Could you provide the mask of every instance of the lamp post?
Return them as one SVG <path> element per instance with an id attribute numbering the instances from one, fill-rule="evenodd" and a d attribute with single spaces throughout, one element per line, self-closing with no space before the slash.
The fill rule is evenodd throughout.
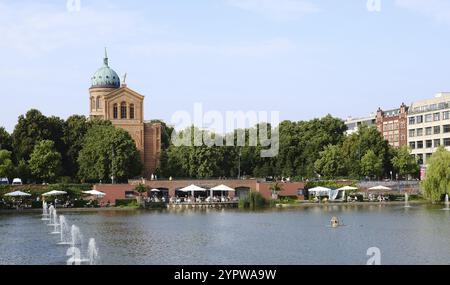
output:
<path id="1" fill-rule="evenodd" d="M 114 169 L 114 146 L 112 146 L 112 154 L 111 169 L 112 177 L 111 175 L 112 184 L 115 184 Z"/>
<path id="2" fill-rule="evenodd" d="M 239 157 L 238 172 L 238 178 L 240 181 L 241 175 L 241 160 L 242 152 L 242 148 L 240 148 L 239 151 Z"/>

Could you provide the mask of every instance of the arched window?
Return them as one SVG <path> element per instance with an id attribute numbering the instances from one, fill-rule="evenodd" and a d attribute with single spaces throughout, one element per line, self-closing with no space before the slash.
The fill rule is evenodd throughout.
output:
<path id="1" fill-rule="evenodd" d="M 135 109 L 134 104 L 130 104 L 130 119 L 135 119 Z"/>
<path id="2" fill-rule="evenodd" d="M 114 119 L 118 119 L 118 104 L 114 104 L 113 107 L 113 117 Z"/>
<path id="3" fill-rule="evenodd" d="M 100 109 L 100 97 L 97 97 L 96 100 L 96 109 Z"/>
<path id="4" fill-rule="evenodd" d="M 127 119 L 127 107 L 126 102 L 122 102 L 121 105 L 121 119 Z"/>

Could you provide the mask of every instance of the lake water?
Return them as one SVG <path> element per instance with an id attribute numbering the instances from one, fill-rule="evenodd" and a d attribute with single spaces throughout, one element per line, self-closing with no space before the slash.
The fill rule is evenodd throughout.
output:
<path id="1" fill-rule="evenodd" d="M 259 212 L 247 212 L 236 210 L 195 210 L 153 212 L 141 211 L 114 211 L 68 212 L 64 213 L 69 223 L 79 226 L 84 238 L 84 247 L 90 238 L 95 238 L 99 249 L 100 264 L 191 265 L 239 265 L 244 264 L 267 265 L 340 264 L 367 264 L 367 248 L 378 247 L 381 251 L 381 264 L 450 264 L 450 212 L 441 210 L 440 206 L 419 205 L 408 208 L 396 205 L 356 206 L 357 205 L 342 206 L 314 207 L 284 210 L 271 210 Z M 38 213 L 21 213 L 12 211 L 0 213 L 0 264 L 66 264 L 67 246 L 58 246 L 59 237 L 48 233 L 53 229 L 44 224 Z M 328 225 L 332 216 L 338 216 L 346 226 L 333 229 Z"/>

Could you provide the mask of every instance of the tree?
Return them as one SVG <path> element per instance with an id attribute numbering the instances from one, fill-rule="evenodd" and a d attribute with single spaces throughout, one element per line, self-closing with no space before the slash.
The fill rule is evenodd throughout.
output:
<path id="1" fill-rule="evenodd" d="M 365 125 L 362 125 L 357 132 L 347 137 L 342 145 L 342 154 L 347 172 L 348 177 L 359 178 L 368 174 L 363 170 L 362 161 L 363 156 L 370 150 L 381 160 L 381 165 L 379 176 L 389 173 L 391 169 L 391 158 L 389 145 L 382 135 L 377 129 L 376 127 L 369 127 Z"/>
<path id="2" fill-rule="evenodd" d="M 14 170 L 14 166 L 12 161 L 11 158 L 11 152 L 6 150 L 0 150 L 0 178 L 12 178 Z"/>
<path id="3" fill-rule="evenodd" d="M 362 174 L 369 177 L 373 177 L 374 176 L 379 177 L 381 174 L 383 170 L 383 163 L 382 158 L 378 157 L 373 150 L 368 150 L 366 154 L 362 157 L 361 162 L 361 168 Z"/>
<path id="4" fill-rule="evenodd" d="M 341 150 L 340 146 L 334 145 L 329 145 L 323 150 L 325 151 L 320 152 L 320 158 L 315 163 L 315 168 L 318 173 L 323 176 L 329 178 L 333 179 L 343 175 L 345 172 L 344 163 L 341 154 Z"/>
<path id="5" fill-rule="evenodd" d="M 55 144 L 56 150 L 61 153 L 65 153 L 65 145 L 62 140 L 64 121 L 56 117 L 47 118 L 38 110 L 33 109 L 28 111 L 25 116 L 20 116 L 18 123 L 15 128 L 12 135 L 12 146 L 16 161 L 24 160 L 28 161 L 32 152 L 33 152 L 35 145 L 42 140 L 52 140 Z"/>
<path id="6" fill-rule="evenodd" d="M 76 177 L 79 169 L 77 159 L 78 161 L 78 155 L 82 148 L 84 139 L 86 134 L 93 123 L 88 122 L 86 117 L 84 116 L 73 115 L 67 119 L 65 123 L 64 128 L 63 140 L 67 147 L 67 151 L 65 156 L 66 160 L 65 159 L 64 165 L 65 175 L 72 177 Z"/>
<path id="7" fill-rule="evenodd" d="M 440 201 L 443 195 L 448 194 L 450 189 L 450 152 L 443 147 L 439 147 L 439 148 L 431 157 L 428 161 L 428 163 L 426 175 L 426 179 L 422 183 L 422 187 L 424 190 L 424 196 L 432 202 L 434 203 Z"/>
<path id="8" fill-rule="evenodd" d="M 278 182 L 275 182 L 271 184 L 270 189 L 272 192 L 272 198 L 274 199 L 278 199 L 278 194 L 283 190 L 283 186 Z"/>
<path id="9" fill-rule="evenodd" d="M 0 127 L 0 150 L 2 149 L 11 151 L 12 149 L 12 144 L 11 135 L 2 127 Z"/>
<path id="10" fill-rule="evenodd" d="M 32 153 L 30 158 L 29 165 L 31 172 L 37 179 L 46 182 L 53 182 L 58 176 L 61 172 L 61 155 L 55 148 L 55 142 L 48 140 L 44 140 L 37 143 Z"/>
<path id="11" fill-rule="evenodd" d="M 108 181 L 113 176 L 119 181 L 125 181 L 129 178 L 136 177 L 142 173 L 142 164 L 139 152 L 136 147 L 135 142 L 125 130 L 108 125 L 100 125 L 102 124 L 91 127 L 85 137 L 82 148 L 79 154 L 78 160 L 79 168 L 79 177 L 84 180 L 93 181 L 103 180 Z"/>
<path id="12" fill-rule="evenodd" d="M 17 166 L 15 169 L 15 175 L 20 178 L 21 178 L 24 183 L 28 183 L 30 181 L 32 174 L 31 176 L 31 171 L 26 161 L 25 160 L 21 160 L 17 165 Z"/>
<path id="13" fill-rule="evenodd" d="M 405 146 L 395 151 L 394 157 L 392 159 L 392 163 L 394 168 L 401 177 L 403 177 L 409 175 L 416 175 L 419 171 L 419 166 L 414 156 L 412 156 L 410 151 L 408 147 L 406 146 Z"/>

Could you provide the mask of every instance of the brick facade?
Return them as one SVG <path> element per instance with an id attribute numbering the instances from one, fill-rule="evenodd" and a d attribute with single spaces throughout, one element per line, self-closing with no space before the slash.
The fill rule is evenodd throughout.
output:
<path id="1" fill-rule="evenodd" d="M 399 109 L 384 111 L 380 108 L 378 109 L 376 117 L 376 122 L 377 128 L 383 136 L 389 143 L 392 147 L 400 147 L 408 145 L 408 137 L 407 139 L 408 132 L 407 128 L 408 112 L 408 107 L 403 103 Z"/>
<path id="2" fill-rule="evenodd" d="M 239 191 L 251 191 L 261 193 L 263 197 L 269 200 L 272 199 L 272 193 L 270 189 L 271 183 L 258 181 L 259 180 L 185 180 L 173 181 L 163 180 L 151 181 L 146 179 L 133 181 L 129 184 L 110 185 L 104 184 L 99 184 L 94 187 L 97 190 L 105 193 L 106 195 L 100 202 L 105 204 L 109 202 L 112 206 L 117 199 L 126 199 L 126 192 L 133 191 L 139 183 L 143 183 L 150 189 L 154 189 L 154 188 L 167 191 L 170 198 L 176 196 L 178 190 L 193 184 L 208 189 L 223 184 L 236 190 L 236 192 L 230 192 L 230 196 L 233 197 L 239 195 Z M 293 182 L 291 183 L 281 183 L 283 189 L 278 195 L 282 197 L 295 197 L 300 200 L 304 200 L 304 191 L 305 183 L 301 182 Z"/>
<path id="3" fill-rule="evenodd" d="M 141 160 L 144 165 L 143 177 L 150 178 L 158 166 L 161 149 L 161 125 L 158 123 L 150 123 L 144 122 L 144 96 L 130 89 L 124 84 L 119 88 L 97 88 L 93 87 L 89 90 L 90 94 L 90 117 L 111 121 L 114 126 L 126 130 L 134 140 L 141 156 Z"/>

